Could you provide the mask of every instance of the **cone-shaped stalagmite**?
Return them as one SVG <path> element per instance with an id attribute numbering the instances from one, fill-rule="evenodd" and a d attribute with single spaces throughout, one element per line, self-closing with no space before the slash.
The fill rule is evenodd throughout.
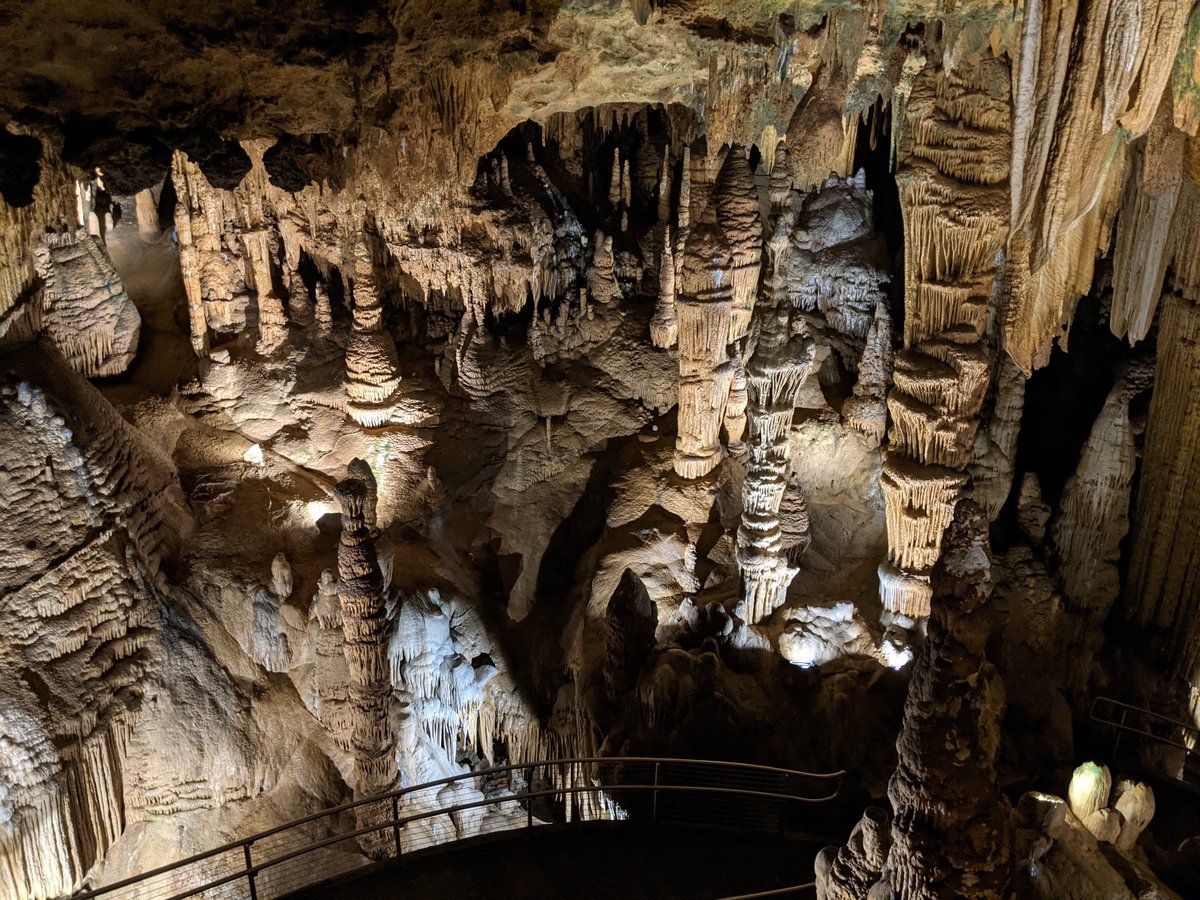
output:
<path id="1" fill-rule="evenodd" d="M 751 208 L 754 191 L 753 179 L 741 148 L 733 147 L 729 153 L 716 184 L 712 201 L 702 212 L 700 221 L 688 236 L 678 280 L 677 318 L 680 359 L 679 419 L 675 461 L 676 472 L 684 478 L 699 478 L 713 469 L 722 457 L 720 434 L 738 367 L 730 357 L 730 344 L 740 338 L 747 327 L 758 276 L 761 237 L 756 197 Z M 735 431 L 744 406 L 731 425 Z"/>
<path id="2" fill-rule="evenodd" d="M 890 840 L 877 834 L 886 818 L 881 811 L 869 812 L 845 848 L 824 850 L 817 862 L 817 891 L 820 898 L 893 897 L 902 900 L 955 897 L 995 900 L 1007 896 L 1011 849 L 1007 805 L 998 792 L 995 765 L 1000 745 L 1000 722 L 1006 705 L 999 674 L 983 653 L 988 634 L 986 619 L 975 611 L 990 598 L 992 576 L 987 517 L 973 501 L 962 501 L 943 541 L 944 555 L 932 577 L 934 596 L 928 636 L 915 661 L 897 745 L 898 763 L 887 793 L 893 808 Z"/>
<path id="3" fill-rule="evenodd" d="M 791 427 L 798 391 L 811 370 L 816 349 L 810 338 L 792 332 L 787 286 L 795 211 L 791 207 L 789 186 L 777 183 L 790 173 L 783 145 L 778 148 L 772 180 L 771 236 L 767 244 L 765 269 L 750 329 L 750 345 L 754 348 L 746 367 L 749 431 L 749 456 L 742 491 L 743 513 L 737 536 L 737 559 L 743 575 L 744 597 L 738 613 L 745 623 L 757 624 L 782 604 L 787 587 L 796 573 L 785 557 L 779 510 L 787 484 Z"/>
<path id="4" fill-rule="evenodd" d="M 345 641 L 344 650 L 350 674 L 349 694 L 352 722 L 351 744 L 355 765 L 354 786 L 357 796 L 368 796 L 386 791 L 395 784 L 397 772 L 388 718 L 392 690 L 385 641 L 387 623 L 382 576 L 371 531 L 367 524 L 368 488 L 361 480 L 351 478 L 340 482 L 335 489 L 335 496 L 342 513 L 342 527 L 338 553 L 338 595 Z"/>

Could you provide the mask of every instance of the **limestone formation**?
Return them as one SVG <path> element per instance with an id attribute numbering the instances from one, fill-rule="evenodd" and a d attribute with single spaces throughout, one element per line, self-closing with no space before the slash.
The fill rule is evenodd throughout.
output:
<path id="1" fill-rule="evenodd" d="M 382 307 L 372 268 L 372 260 L 366 241 L 360 238 L 355 246 L 354 257 L 355 268 L 353 326 L 346 354 L 346 376 L 347 412 L 357 423 L 366 428 L 378 427 L 387 423 L 395 412 L 400 380 L 395 344 L 384 323 Z"/>
<path id="2" fill-rule="evenodd" d="M 1200 307 L 1177 294 L 1164 297 L 1157 359 L 1133 529 L 1133 544 L 1125 590 L 1127 613 L 1132 620 L 1160 628 L 1169 636 L 1171 660 L 1180 672 L 1190 673 L 1200 661 L 1200 644 L 1191 628 L 1200 594 L 1196 527 L 1190 514 L 1200 499 L 1200 481 L 1193 460 L 1198 444 L 1197 430 L 1200 426 L 1200 393 L 1194 373 L 1200 364 Z"/>
<path id="3" fill-rule="evenodd" d="M 896 357 L 893 387 L 887 399 L 891 423 L 882 485 L 888 509 L 889 561 L 881 570 L 881 596 L 885 609 L 916 617 L 927 615 L 930 592 L 928 576 L 939 555 L 941 538 L 963 487 L 988 378 L 987 361 L 981 346 L 996 270 L 996 255 L 1005 239 L 1009 152 L 1007 96 L 1010 76 L 1004 62 L 987 58 L 951 73 L 928 68 L 917 77 L 908 100 L 897 174 L 905 228 L 905 349 Z"/>
<path id="4" fill-rule="evenodd" d="M 1081 454 L 1078 467 L 1065 486 L 1060 504 L 1060 513 L 1052 527 L 1054 543 L 1060 557 L 1064 594 L 1072 610 L 1086 610 L 1090 619 L 1098 624 L 1106 618 L 1110 607 L 1120 594 L 1119 572 L 1120 546 L 1128 531 L 1132 482 L 1136 458 L 1135 430 L 1129 410 L 1131 400 L 1150 385 L 1152 371 L 1144 359 L 1133 363 L 1120 373 L 1095 422 Z"/>
<path id="5" fill-rule="evenodd" d="M 0 28 L 0 509 L 0 895 L 26 900 L 109 884 L 295 819 L 304 823 L 252 845 L 255 862 L 390 815 L 390 805 L 310 819 L 355 798 L 433 781 L 399 800 L 413 822 L 257 871 L 258 896 L 288 894 L 297 872 L 349 872 L 389 854 L 521 827 L 552 820 L 641 818 L 646 807 L 605 787 L 638 766 L 531 766 L 551 758 L 667 756 L 739 759 L 841 775 L 842 803 L 888 796 L 815 865 L 820 897 L 1188 897 L 1200 890 L 1170 784 L 1200 707 L 1197 547 L 1200 297 L 1200 10 L 1189 0 L 847 3 L 302 3 L 288 6 L 7 3 Z M 1079 740 L 1104 749 L 1103 696 L 1157 713 L 1151 735 L 1130 710 L 1107 778 L 1066 786 Z M 241 851 L 172 872 L 153 887 L 189 893 L 243 865 Z M 718 855 L 741 894 L 759 887 L 731 841 Z M 1060 784 L 1069 800 L 1031 792 L 1010 812 L 1003 786 Z M 1126 753 L 1147 769 L 1145 784 L 1121 776 Z M 511 796 L 530 785 L 546 796 L 522 805 Z M 412 870 L 383 872 L 403 894 Z M 842 807 L 804 807 L 818 821 Z"/>
<path id="6" fill-rule="evenodd" d="M 631 570 L 627 569 L 608 603 L 605 616 L 608 637 L 603 672 L 606 693 L 610 699 L 619 701 L 636 686 L 640 667 L 648 658 L 655 645 L 654 629 L 656 617 L 649 596 L 643 583 Z"/>
<path id="7" fill-rule="evenodd" d="M 750 343 L 754 349 L 745 370 L 749 399 L 749 456 L 742 491 L 742 515 L 738 533 L 738 559 L 745 587 L 738 614 L 748 624 L 758 624 L 782 604 L 787 587 L 798 570 L 790 567 L 783 551 L 783 535 L 779 513 L 787 484 L 790 450 L 790 431 L 799 390 L 811 370 L 816 349 L 810 337 L 792 331 L 787 289 L 794 213 L 790 203 L 790 186 L 786 184 L 772 185 L 773 203 L 768 225 L 773 234 L 767 245 L 765 268 L 751 326 Z M 774 170 L 780 178 L 787 172 L 787 155 L 782 146 L 777 151 Z"/>
<path id="8" fill-rule="evenodd" d="M 123 288 L 102 243 L 82 230 L 63 235 L 47 234 L 34 253 L 37 272 L 44 282 L 42 303 L 37 315 L 42 333 L 77 370 L 87 377 L 117 376 L 129 367 L 137 353 L 142 316 Z"/>
<path id="9" fill-rule="evenodd" d="M 830 897 L 864 896 L 870 890 L 901 898 L 944 896 L 1005 897 L 1009 878 L 1010 837 L 1005 806 L 998 792 L 995 766 L 1000 744 L 999 723 L 1004 711 L 1004 691 L 994 667 L 982 655 L 988 632 L 978 608 L 988 601 L 991 590 L 991 561 L 986 518 L 974 503 L 963 501 L 946 533 L 944 556 L 934 574 L 934 598 L 928 638 L 915 659 L 898 745 L 898 766 L 887 787 L 893 811 L 887 858 L 848 866 L 818 867 L 818 892 Z"/>
<path id="10" fill-rule="evenodd" d="M 821 900 L 856 900 L 866 896 L 878 882 L 890 848 L 889 816 L 885 810 L 877 807 L 867 809 L 853 831 L 846 845 L 840 848 L 826 848 L 818 856 L 815 864 L 817 897 Z"/>
<path id="11" fill-rule="evenodd" d="M 373 539 L 366 523 L 369 495 L 367 486 L 362 481 L 347 479 L 338 484 L 335 493 L 342 516 L 342 527 L 338 550 L 338 597 L 345 642 L 343 648 L 349 671 L 349 702 L 351 710 L 352 730 L 350 744 L 355 762 L 354 787 L 357 794 L 364 797 L 384 792 L 395 784 L 397 773 L 389 722 L 389 708 L 392 690 L 388 671 L 385 635 L 387 624 L 382 580 Z"/>
<path id="12" fill-rule="evenodd" d="M 722 459 L 720 432 L 735 370 L 727 351 L 733 338 L 733 284 L 729 276 L 731 253 L 714 205 L 709 205 L 695 229 L 688 236 L 679 277 L 677 307 L 679 358 L 679 433 L 676 446 L 675 470 L 682 478 L 699 478 L 711 471 Z"/>

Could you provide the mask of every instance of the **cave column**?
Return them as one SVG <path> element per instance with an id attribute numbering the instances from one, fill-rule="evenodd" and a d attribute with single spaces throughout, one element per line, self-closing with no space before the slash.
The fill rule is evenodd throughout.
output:
<path id="1" fill-rule="evenodd" d="M 704 203 L 709 192 L 688 189 L 689 196 L 704 204 L 696 229 L 681 229 L 681 239 L 687 240 L 678 274 L 677 331 L 680 358 L 679 421 L 675 460 L 675 471 L 684 478 L 698 478 L 715 469 L 723 454 L 720 437 L 723 424 L 734 443 L 739 443 L 745 427 L 744 382 L 740 393 L 734 392 L 742 366 L 737 345 L 748 329 L 761 264 L 761 227 L 755 183 L 742 147 L 731 148 L 714 184 L 710 203 Z"/>
<path id="2" fill-rule="evenodd" d="M 396 409 L 401 380 L 395 344 L 383 321 L 383 310 L 374 273 L 373 260 L 365 236 L 359 236 L 354 249 L 353 329 L 346 355 L 346 374 L 347 412 L 361 426 L 367 428 L 379 427 L 387 423 Z M 322 303 L 327 301 L 318 289 L 318 327 L 322 328 Z"/>

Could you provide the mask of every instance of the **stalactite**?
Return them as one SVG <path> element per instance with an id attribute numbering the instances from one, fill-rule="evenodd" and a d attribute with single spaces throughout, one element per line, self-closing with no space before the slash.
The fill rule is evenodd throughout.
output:
<path id="1" fill-rule="evenodd" d="M 1049 346 L 1077 298 L 1088 291 L 1095 252 L 1106 248 L 1112 200 L 1121 191 L 1125 143 L 1146 133 L 1158 109 L 1187 20 L 1187 4 L 1161 0 L 1140 4 L 1123 1 L 1101 4 L 1040 2 L 1026 9 L 1014 81 L 1011 216 L 1014 248 L 1010 247 L 1010 263 L 1025 273 L 1013 280 L 1013 298 L 1004 322 L 1004 346 L 1026 374 L 1047 361 Z"/>
<path id="2" fill-rule="evenodd" d="M 283 302 L 274 288 L 271 263 L 273 255 L 274 234 L 265 228 L 242 233 L 242 238 L 250 264 L 253 285 L 258 297 L 259 334 L 258 351 L 264 355 L 269 355 L 279 348 L 286 339 L 287 333 Z"/>
<path id="3" fill-rule="evenodd" d="M 355 266 L 353 328 L 346 354 L 346 373 L 347 412 L 361 427 L 372 428 L 386 424 L 396 410 L 401 378 L 398 372 L 398 362 L 395 345 L 383 322 L 383 311 L 375 281 L 372 258 L 364 238 L 360 237 L 355 246 Z"/>
<path id="4" fill-rule="evenodd" d="M 895 359 L 892 388 L 887 403 L 892 422 L 882 483 L 887 511 L 889 562 L 879 569 L 884 610 L 917 617 L 927 614 L 928 576 L 938 558 L 941 538 L 968 477 L 964 471 L 972 456 L 980 408 L 987 390 L 990 362 L 981 344 L 1006 227 L 1009 140 L 1007 99 L 1009 86 L 1007 65 L 1000 59 L 983 59 L 971 66 L 962 64 L 952 73 L 929 68 L 915 79 L 908 102 L 897 177 L 905 227 L 905 348 Z"/>
<path id="5" fill-rule="evenodd" d="M 1150 329 L 1173 247 L 1169 237 L 1183 175 L 1184 137 L 1170 122 L 1169 104 L 1165 99 L 1146 139 L 1144 151 L 1136 157 L 1126 187 L 1124 203 L 1118 220 L 1113 265 L 1113 292 L 1110 327 L 1114 335 L 1127 338 L 1131 346 L 1143 339 Z"/>

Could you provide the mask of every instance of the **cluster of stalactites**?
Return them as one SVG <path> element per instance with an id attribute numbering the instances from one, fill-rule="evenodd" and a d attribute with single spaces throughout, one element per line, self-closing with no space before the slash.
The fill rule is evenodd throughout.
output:
<path id="1" fill-rule="evenodd" d="M 1051 345 L 1070 319 L 1076 298 L 1090 291 L 1096 257 L 1106 253 L 1126 173 L 1129 142 L 1150 131 L 1161 102 L 1175 107 L 1165 114 L 1178 127 L 1195 132 L 1194 99 L 1172 91 L 1168 85 L 1192 4 L 1166 0 L 1068 5 L 1045 3 L 1027 8 L 1022 20 L 1021 46 L 1014 65 L 1011 218 L 1013 233 L 1006 260 L 1012 287 L 1002 323 L 1003 345 L 1026 375 L 1048 362 Z M 1124 203 L 1123 224 L 1118 232 L 1119 282 L 1112 321 L 1115 332 L 1140 333 L 1155 298 L 1146 288 L 1158 273 L 1164 253 L 1164 243 L 1153 244 L 1168 224 L 1175 193 L 1165 185 L 1147 186 L 1136 172 Z"/>
<path id="2" fill-rule="evenodd" d="M 777 149 L 771 187 L 771 215 L 763 276 L 749 331 L 753 351 L 745 367 L 749 433 L 747 466 L 742 491 L 743 512 L 737 535 L 737 559 L 742 573 L 744 593 L 736 614 L 746 623 L 758 624 L 783 604 L 787 588 L 797 571 L 788 564 L 779 512 L 785 491 L 790 460 L 790 432 L 799 389 L 811 372 L 816 348 L 809 336 L 793 332 L 787 282 L 795 213 L 790 204 L 790 184 L 784 181 L 789 170 L 786 150 L 782 144 Z"/>
<path id="3" fill-rule="evenodd" d="M 880 568 L 880 594 L 885 610 L 913 617 L 928 615 L 931 592 L 928 576 L 939 555 L 941 538 L 965 484 L 991 365 L 982 343 L 1001 249 L 1006 235 L 1008 158 L 1010 148 L 1007 103 L 1009 84 L 1007 63 L 993 57 L 957 67 L 953 74 L 930 68 L 916 77 L 908 102 L 897 177 L 905 226 L 905 349 L 896 356 L 887 407 L 891 422 L 886 461 L 881 479 L 887 514 L 889 558 Z"/>
<path id="4" fill-rule="evenodd" d="M 258 351 L 264 355 L 269 355 L 281 346 L 287 337 L 287 322 L 283 302 L 275 288 L 272 267 L 272 261 L 277 252 L 278 238 L 273 230 L 265 227 L 243 232 L 242 238 L 250 265 L 250 271 L 258 302 L 258 324 L 259 332 Z"/>
<path id="5" fill-rule="evenodd" d="M 359 425 L 369 428 L 386 424 L 396 410 L 401 378 L 398 371 L 398 359 L 394 341 L 386 329 L 374 274 L 372 258 L 365 240 L 360 237 L 355 247 L 355 266 L 353 326 L 346 354 L 346 374 L 347 412 Z"/>
<path id="6" fill-rule="evenodd" d="M 387 622 L 383 580 L 372 531 L 367 523 L 370 494 L 367 484 L 357 478 L 348 478 L 337 485 L 334 494 L 342 514 L 342 527 L 337 556 L 338 572 L 338 595 L 344 639 L 344 651 L 350 675 L 349 688 L 352 728 L 350 744 L 355 762 L 355 791 L 360 797 L 384 792 L 394 785 L 397 775 L 389 718 L 392 691 L 385 637 Z"/>
<path id="7" fill-rule="evenodd" d="M 680 363 L 679 390 L 679 420 L 674 469 L 682 478 L 698 478 L 710 472 L 722 460 L 721 429 L 725 424 L 733 442 L 739 441 L 744 424 L 745 378 L 736 342 L 745 334 L 757 284 L 761 249 L 761 229 L 752 173 L 741 148 L 731 148 L 696 228 L 680 229 L 682 265 L 678 267 L 676 313 Z"/>

